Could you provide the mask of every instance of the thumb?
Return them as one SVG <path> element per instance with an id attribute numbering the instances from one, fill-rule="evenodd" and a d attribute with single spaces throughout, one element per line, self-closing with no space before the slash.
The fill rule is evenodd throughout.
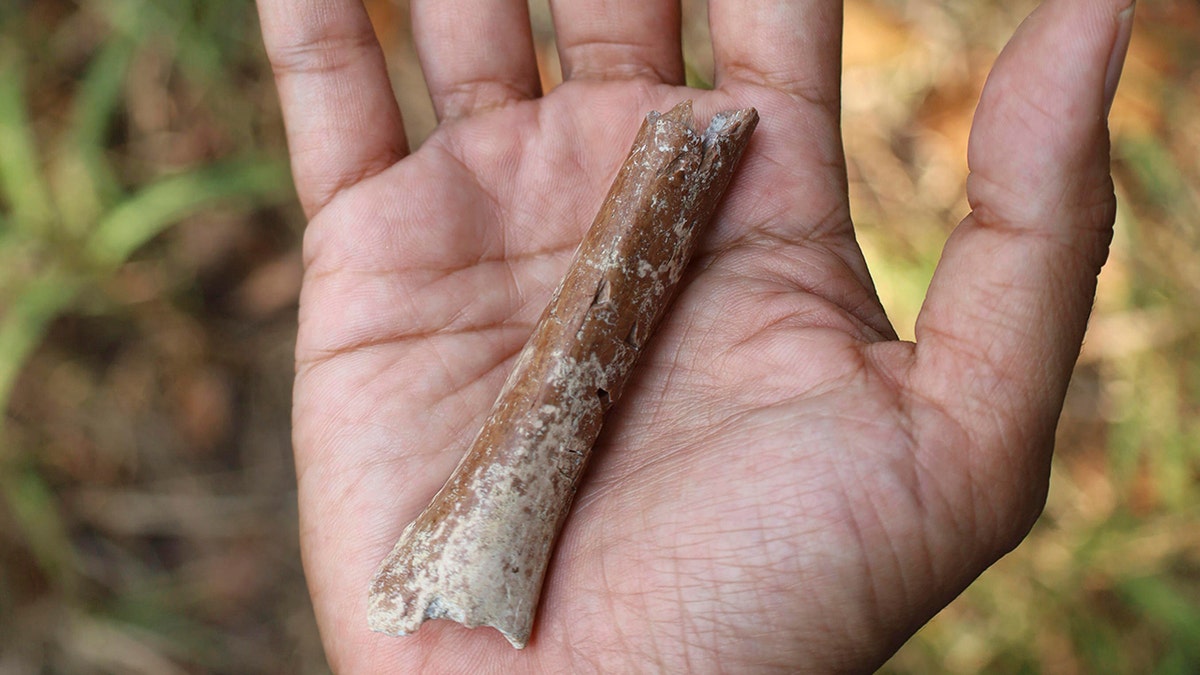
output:
<path id="1" fill-rule="evenodd" d="M 967 459 L 974 479 L 986 480 L 998 498 L 1015 498 L 1012 490 L 995 490 L 1006 482 L 1027 493 L 1022 503 L 1041 503 L 1055 426 L 1094 296 L 1097 274 L 1107 255 L 1115 214 L 1115 200 L 1109 170 L 1109 143 L 1106 118 L 1129 40 L 1133 9 L 1132 0 L 1046 0 L 1024 23 L 999 57 L 982 94 L 970 138 L 967 194 L 972 210 L 949 239 L 916 326 L 917 358 L 912 374 L 914 391 L 953 416 L 975 450 Z M 1018 520 L 1029 526 L 1036 508 Z M 946 448 L 960 457 L 963 448 Z"/>

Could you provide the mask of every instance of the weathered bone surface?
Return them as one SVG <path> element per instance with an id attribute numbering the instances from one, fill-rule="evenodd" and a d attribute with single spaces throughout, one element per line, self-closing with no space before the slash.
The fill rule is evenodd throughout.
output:
<path id="1" fill-rule="evenodd" d="M 690 100 L 663 114 L 650 112 L 600 211 L 514 367 L 478 437 L 432 502 L 404 531 L 374 577 L 370 591 L 369 624 L 372 629 L 397 636 L 413 632 L 427 619 L 448 618 L 469 627 L 487 625 L 497 629 L 518 649 L 529 639 L 549 558 L 608 408 L 619 400 L 632 367 L 667 306 L 695 248 L 700 231 L 710 220 L 759 118 L 753 108 L 718 114 L 703 134 L 693 130 Z"/>

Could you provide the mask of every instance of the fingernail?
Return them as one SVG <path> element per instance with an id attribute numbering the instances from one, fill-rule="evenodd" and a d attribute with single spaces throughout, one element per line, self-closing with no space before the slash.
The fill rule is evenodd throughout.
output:
<path id="1" fill-rule="evenodd" d="M 1119 82 L 1129 45 L 1132 32 L 1134 11 L 1136 6 L 1136 0 L 1117 15 L 1117 35 L 1112 50 L 1107 68 L 1105 83 L 1105 110 L 1107 116 L 1111 109 Z"/>

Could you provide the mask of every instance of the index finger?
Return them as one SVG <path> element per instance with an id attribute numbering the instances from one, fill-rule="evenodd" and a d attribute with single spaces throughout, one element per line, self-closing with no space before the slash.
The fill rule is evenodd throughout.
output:
<path id="1" fill-rule="evenodd" d="M 265 47 L 274 73 L 282 107 L 296 187 L 307 216 L 312 217 L 341 190 L 392 165 L 408 153 L 401 116 L 388 77 L 384 56 L 361 0 L 257 0 Z"/>
<path id="2" fill-rule="evenodd" d="M 711 0 L 709 12 L 715 63 L 715 82 L 718 88 L 739 84 L 749 84 L 770 87 L 817 106 L 836 121 L 840 105 L 841 59 L 843 9 L 841 0 Z"/>

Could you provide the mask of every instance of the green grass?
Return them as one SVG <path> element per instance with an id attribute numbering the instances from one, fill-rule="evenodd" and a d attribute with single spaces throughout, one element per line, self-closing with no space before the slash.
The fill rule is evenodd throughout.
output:
<path id="1" fill-rule="evenodd" d="M 49 2 L 23 14 L 6 12 L 0 25 L 0 253 L 0 447 L 0 563 L 0 653 L 57 672 L 125 672 L 150 656 L 215 671 L 240 672 L 242 668 L 218 649 L 228 628 L 173 607 L 173 577 L 154 572 L 160 547 L 97 530 L 72 496 L 107 473 L 117 494 L 163 477 L 145 466 L 120 467 L 114 456 L 122 450 L 88 434 L 88 428 L 132 425 L 118 414 L 103 421 L 76 414 L 53 376 L 82 362 L 100 377 L 110 368 L 93 331 L 85 330 L 71 347 L 55 337 L 56 326 L 83 319 L 106 332 L 140 333 L 119 328 L 147 320 L 146 300 L 131 299 L 125 284 L 132 268 L 161 260 L 173 227 L 216 212 L 252 228 L 253 216 L 294 203 L 285 154 L 277 133 L 264 144 L 249 121 L 262 117 L 260 99 L 249 101 L 231 72 L 247 65 L 262 67 L 250 7 L 232 2 L 180 3 L 125 1 L 73 5 Z M 71 475 L 42 441 L 57 427 L 79 423 L 73 443 L 97 454 L 86 461 L 99 473 Z M 136 102 L 147 94 L 161 97 L 141 107 L 171 118 L 156 141 L 138 128 Z M 223 146 L 178 159 L 175 146 L 203 133 L 229 138 Z M 133 591 L 140 579 L 162 578 L 157 601 Z M 128 642 L 115 654 L 91 642 L 98 633 Z M 163 269 L 168 289 L 190 283 L 182 269 Z M 225 116 L 221 101 L 237 101 L 239 116 Z M 113 395 L 101 385 L 84 396 L 99 400 Z M 42 402 L 34 418 L 22 411 L 32 399 Z M 192 545 L 186 531 L 166 548 Z M 80 51 L 73 42 L 91 37 L 95 45 Z M 149 82 L 136 69 L 159 69 Z M 125 581 L 109 587 L 112 572 Z M 49 381 L 38 381 L 36 373 L 51 374 Z"/>

